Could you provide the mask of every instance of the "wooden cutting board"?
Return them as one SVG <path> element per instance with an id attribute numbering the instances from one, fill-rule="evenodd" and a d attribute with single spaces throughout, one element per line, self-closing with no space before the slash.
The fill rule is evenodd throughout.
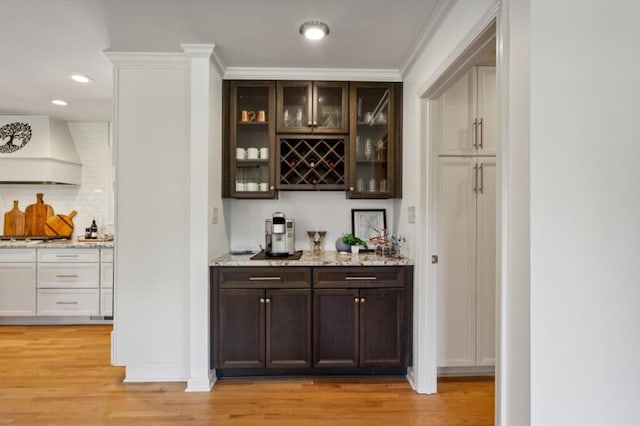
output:
<path id="1" fill-rule="evenodd" d="M 37 202 L 34 204 L 29 205 L 25 210 L 25 236 L 46 236 L 44 227 L 46 220 L 54 214 L 53 208 L 49 205 L 44 203 L 42 193 L 36 193 Z"/>
<path id="2" fill-rule="evenodd" d="M 73 233 L 74 226 L 72 218 L 78 213 L 74 210 L 68 215 L 64 215 L 60 214 L 49 217 L 46 221 L 44 228 L 45 232 L 47 236 L 56 237 L 62 237 L 66 238 L 70 237 Z"/>
<path id="3" fill-rule="evenodd" d="M 3 236 L 23 236 L 25 232 L 25 212 L 20 211 L 18 204 L 18 200 L 13 200 L 13 209 L 9 211 L 4 214 L 4 229 Z"/>

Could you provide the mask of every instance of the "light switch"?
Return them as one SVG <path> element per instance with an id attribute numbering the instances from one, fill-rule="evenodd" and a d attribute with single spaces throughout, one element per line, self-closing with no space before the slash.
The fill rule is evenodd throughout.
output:
<path id="1" fill-rule="evenodd" d="M 217 224 L 219 219 L 218 214 L 218 207 L 213 207 L 212 222 L 212 224 Z"/>
<path id="2" fill-rule="evenodd" d="M 415 206 L 409 206 L 408 209 L 408 222 L 412 224 L 415 224 L 416 219 L 415 214 Z"/>

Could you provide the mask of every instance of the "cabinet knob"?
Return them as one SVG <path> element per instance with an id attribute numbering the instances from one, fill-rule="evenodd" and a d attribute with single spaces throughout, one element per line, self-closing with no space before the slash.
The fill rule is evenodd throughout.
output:
<path id="1" fill-rule="evenodd" d="M 359 303 L 359 299 L 357 296 L 354 300 L 355 303 Z"/>
<path id="2" fill-rule="evenodd" d="M 269 304 L 271 302 L 270 298 L 266 298 L 265 301 L 265 303 Z"/>
<path id="3" fill-rule="evenodd" d="M 354 187 L 350 187 L 349 189 L 352 193 L 355 189 Z"/>
<path id="4" fill-rule="evenodd" d="M 272 191 L 276 188 L 273 186 L 274 185 L 270 186 L 270 190 L 272 190 Z"/>
<path id="5" fill-rule="evenodd" d="M 365 303 L 366 299 L 364 298 L 360 298 L 360 303 Z"/>
<path id="6" fill-rule="evenodd" d="M 263 298 L 261 298 L 259 299 L 260 303 L 265 303 L 265 299 Z"/>

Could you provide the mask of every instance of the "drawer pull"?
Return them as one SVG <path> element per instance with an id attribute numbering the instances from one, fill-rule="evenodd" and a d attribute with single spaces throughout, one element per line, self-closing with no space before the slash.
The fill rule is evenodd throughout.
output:
<path id="1" fill-rule="evenodd" d="M 67 302 L 63 301 L 57 301 L 56 304 L 59 305 L 76 305 L 79 303 L 76 301 Z"/>
<path id="2" fill-rule="evenodd" d="M 266 276 L 268 277 L 249 277 L 249 280 L 252 281 L 268 281 L 281 280 L 281 277 L 279 276 L 274 276 L 270 277 Z"/>
<path id="3" fill-rule="evenodd" d="M 78 275 L 56 275 L 56 278 L 78 278 Z"/>
<path id="4" fill-rule="evenodd" d="M 362 277 L 354 276 L 348 276 L 344 278 L 346 279 L 344 280 L 351 280 L 355 281 L 360 280 L 362 281 L 367 280 L 367 281 L 371 280 L 375 280 L 378 278 L 374 276 L 366 276 Z"/>
<path id="5" fill-rule="evenodd" d="M 64 258 L 79 257 L 79 255 L 77 254 L 56 254 L 55 256 L 60 258 Z"/>

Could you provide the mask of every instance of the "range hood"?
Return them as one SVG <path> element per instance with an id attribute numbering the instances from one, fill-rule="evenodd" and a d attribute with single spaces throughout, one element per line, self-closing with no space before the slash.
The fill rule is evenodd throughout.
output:
<path id="1" fill-rule="evenodd" d="M 47 116 L 17 115 L 0 115 L 0 184 L 55 184 L 80 185 L 82 177 L 82 164 L 75 144 L 68 129 L 66 122 Z"/>

